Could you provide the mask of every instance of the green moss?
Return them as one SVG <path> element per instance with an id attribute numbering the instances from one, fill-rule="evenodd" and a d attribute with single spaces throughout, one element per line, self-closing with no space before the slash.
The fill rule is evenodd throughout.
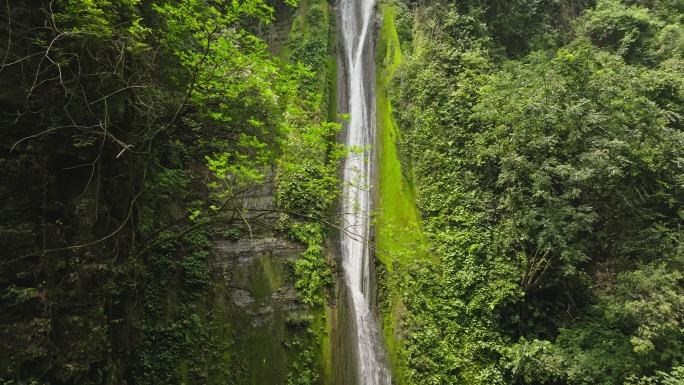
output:
<path id="1" fill-rule="evenodd" d="M 314 320 L 309 330 L 315 334 L 315 347 L 316 357 L 315 361 L 318 365 L 319 375 L 319 379 L 318 383 L 332 385 L 332 382 L 327 380 L 332 377 L 332 356 L 329 348 L 330 324 L 325 307 L 322 307 L 314 311 Z"/>
<path id="2" fill-rule="evenodd" d="M 404 273 L 403 266 L 417 260 L 430 258 L 427 249 L 427 242 L 422 232 L 419 215 L 415 203 L 416 196 L 410 162 L 402 162 L 401 151 L 402 140 L 399 128 L 393 117 L 391 104 L 387 97 L 387 88 L 394 73 L 401 63 L 402 55 L 395 24 L 396 6 L 381 3 L 378 10 L 382 18 L 382 23 L 377 50 L 376 77 L 377 145 L 378 194 L 377 201 L 378 214 L 375 224 L 377 244 L 379 250 L 378 257 L 384 264 L 378 268 L 383 328 L 391 369 L 395 383 L 404 384 L 404 369 L 401 365 L 400 356 L 403 342 L 401 320 L 405 311 L 398 287 Z"/>
<path id="3" fill-rule="evenodd" d="M 337 75 L 337 63 L 333 54 L 328 59 L 328 80 L 329 84 L 328 95 L 328 120 L 332 122 L 336 121 L 337 117 L 337 94 L 338 90 Z"/>
<path id="4" fill-rule="evenodd" d="M 331 320 L 330 315 L 327 309 L 322 309 L 321 316 L 322 321 L 320 327 L 321 332 L 319 335 L 319 340 L 321 356 L 322 372 L 322 379 L 325 384 L 333 384 L 333 358 L 331 346 Z"/>
<path id="5" fill-rule="evenodd" d="M 375 227 L 380 260 L 392 271 L 394 261 L 403 264 L 426 255 L 424 248 L 426 242 L 421 229 L 419 216 L 415 204 L 415 190 L 412 179 L 410 165 L 401 163 L 398 148 L 401 144 L 401 135 L 396 123 L 392 116 L 392 107 L 387 97 L 387 88 L 392 75 L 401 62 L 401 52 L 398 38 L 394 23 L 395 7 L 381 3 L 379 10 L 383 20 L 381 30 L 377 55 L 376 86 L 378 153 L 378 198 L 377 203 L 378 215 Z"/>
<path id="6" fill-rule="evenodd" d="M 272 295 L 282 289 L 286 282 L 287 260 L 269 254 L 254 257 L 252 262 L 244 266 L 238 266 L 232 270 L 231 288 L 219 288 L 220 295 L 216 297 L 213 310 L 216 315 L 217 328 L 214 333 L 222 350 L 213 354 L 217 357 L 210 364 L 215 365 L 221 361 L 226 370 L 213 378 L 207 383 L 220 384 L 264 384 L 273 383 L 284 384 L 292 366 L 298 359 L 301 350 L 294 347 L 294 341 L 306 339 L 306 330 L 292 327 L 287 322 L 293 312 L 286 309 L 286 304 L 272 300 Z M 236 305 L 232 296 L 236 287 L 252 295 L 252 301 Z M 308 314 L 307 309 L 298 309 L 304 314 Z"/>
<path id="7" fill-rule="evenodd" d="M 398 289 L 399 285 L 398 280 L 402 280 L 403 271 L 397 271 L 391 272 L 383 265 L 378 267 L 378 272 L 380 287 L 382 326 L 390 367 L 395 385 L 402 385 L 406 383 L 404 373 L 406 369 L 402 365 L 401 354 L 403 339 L 403 331 L 401 328 L 401 322 L 406 311 L 403 305 L 402 298 Z"/>
<path id="8" fill-rule="evenodd" d="M 254 260 L 251 267 L 252 272 L 248 275 L 252 278 L 249 280 L 250 286 L 250 291 L 255 298 L 256 301 L 262 301 L 282 286 L 284 282 L 284 273 L 282 264 L 277 260 L 278 259 L 270 254 L 264 257 Z"/>

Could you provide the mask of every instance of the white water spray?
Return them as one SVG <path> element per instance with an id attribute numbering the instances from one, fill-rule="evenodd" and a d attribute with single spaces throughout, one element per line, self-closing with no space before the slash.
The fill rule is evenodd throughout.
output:
<path id="1" fill-rule="evenodd" d="M 349 290 L 355 325 L 358 377 L 358 385 L 389 385 L 391 381 L 389 371 L 383 362 L 381 345 L 375 320 L 371 311 L 369 302 L 370 284 L 369 248 L 367 243 L 369 236 L 369 214 L 371 207 L 371 199 L 369 190 L 372 167 L 372 156 L 366 161 L 361 155 L 347 157 L 343 174 L 345 185 L 343 192 L 345 199 L 342 205 L 342 225 L 344 229 L 341 236 L 343 266 Z M 349 111 L 351 118 L 348 124 L 346 145 L 350 148 L 374 145 L 375 131 L 375 86 L 372 76 L 365 76 L 375 72 L 369 33 L 375 0 L 340 0 L 341 30 L 343 39 L 348 81 L 347 87 Z"/>

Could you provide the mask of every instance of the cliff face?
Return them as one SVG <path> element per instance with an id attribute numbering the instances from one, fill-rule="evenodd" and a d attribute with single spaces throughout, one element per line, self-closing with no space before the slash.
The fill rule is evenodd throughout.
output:
<path id="1" fill-rule="evenodd" d="M 120 241 L 131 235 L 130 228 L 120 226 L 130 213 L 123 209 L 129 199 L 128 192 L 132 178 L 115 178 L 121 170 L 118 164 L 102 167 L 93 163 L 93 152 L 77 150 L 63 138 L 52 136 L 20 141 L 36 133 L 40 121 L 31 121 L 15 124 L 8 116 L 20 109 L 21 100 L 4 99 L 2 106 L 2 131 L 0 135 L 0 165 L 3 174 L 0 195 L 2 210 L 0 214 L 0 328 L 0 363 L 0 378 L 29 382 L 42 376 L 54 383 L 77 383 L 96 382 L 107 376 L 112 384 L 123 381 L 125 365 L 137 332 L 132 323 L 139 312 L 131 307 L 135 297 L 127 286 L 130 271 L 125 262 L 130 246 Z"/>
<path id="2" fill-rule="evenodd" d="M 337 312 L 334 288 L 338 279 L 333 255 L 322 247 L 324 230 L 312 229 L 300 216 L 282 217 L 275 202 L 277 171 L 275 154 L 262 167 L 263 181 L 240 192 L 240 201 L 205 223 L 192 216 L 199 212 L 210 212 L 217 199 L 205 157 L 218 150 L 235 149 L 240 115 L 225 119 L 232 130 L 218 131 L 196 117 L 200 103 L 173 111 L 182 94 L 160 85 L 154 99 L 141 100 L 133 91 L 105 106 L 78 100 L 65 101 L 63 85 L 45 75 L 43 88 L 30 89 L 31 72 L 42 65 L 27 61 L 28 70 L 9 66 L 0 71 L 0 139 L 0 203 L 0 383 L 37 384 L 243 384 L 332 383 L 331 339 L 340 340 L 330 333 Z M 291 63 L 307 60 L 323 69 L 319 77 L 305 84 L 323 96 L 307 108 L 315 109 L 307 124 L 319 124 L 328 111 L 332 72 L 330 9 L 325 2 L 302 2 L 299 12 L 283 4 L 276 5 L 277 22 L 264 31 L 263 25 L 247 26 L 271 44 L 271 51 L 286 58 L 296 49 L 300 58 L 290 58 Z M 93 135 L 79 124 L 59 126 L 77 104 L 94 108 L 85 115 L 101 116 L 116 123 L 114 134 Z M 269 131 L 271 116 L 279 112 L 250 107 L 240 99 L 230 107 L 253 118 L 249 123 Z M 176 114 L 160 131 L 141 141 L 155 122 L 141 112 L 138 102 L 161 110 L 165 103 L 175 107 L 158 116 L 161 122 Z M 5 17 L 41 24 L 42 6 L 22 2 Z M 112 58 L 104 53 L 115 46 L 79 51 L 95 67 Z M 134 70 L 139 52 L 149 52 L 147 46 L 127 47 Z M 152 10 L 141 6 L 139 12 L 151 26 L 156 20 Z M 0 53 L 20 58 L 24 48 L 12 45 Z M 149 73 L 140 88 L 166 82 Z M 18 34 L 12 25 L 1 25 L 2 39 Z M 302 46 L 322 48 L 319 57 L 308 56 Z M 310 42 L 313 22 L 318 28 L 315 41 Z M 67 5 L 54 11 L 71 11 Z M 317 16 L 307 16 L 312 8 Z"/>
<path id="3" fill-rule="evenodd" d="M 5 181 L 2 192 L 4 201 L 2 236 L 3 263 L 0 277 L 3 290 L 0 317 L 2 378 L 27 383 L 158 383 L 161 369 L 172 369 L 163 381 L 192 380 L 193 373 L 203 375 L 202 383 L 285 383 L 302 351 L 317 344 L 305 331 L 315 319 L 319 326 L 325 326 L 324 309 L 313 310 L 303 303 L 294 284 L 293 265 L 306 249 L 306 245 L 260 227 L 255 227 L 251 238 L 246 227 L 239 227 L 239 232 L 227 233 L 219 226 L 213 229 L 199 246 L 184 240 L 178 245 L 162 247 L 142 262 L 121 256 L 125 237 L 116 237 L 120 244 L 115 257 L 100 245 L 45 252 L 38 251 L 73 244 L 87 244 L 88 234 L 105 231 L 94 217 L 98 206 L 100 215 L 107 215 L 107 206 L 96 200 L 93 186 L 83 189 L 88 181 L 88 172 L 59 172 L 66 164 L 53 161 L 49 170 L 44 154 L 34 147 L 34 153 L 4 153 Z M 273 206 L 272 192 L 257 191 L 251 198 L 250 208 Z M 316 361 L 320 365 L 323 352 L 319 346 Z M 63 154 L 51 154 L 51 158 L 69 159 Z M 196 260 L 198 249 L 207 254 Z M 277 225 L 273 220 L 261 224 Z M 49 202 L 50 208 L 44 207 L 41 202 Z"/>

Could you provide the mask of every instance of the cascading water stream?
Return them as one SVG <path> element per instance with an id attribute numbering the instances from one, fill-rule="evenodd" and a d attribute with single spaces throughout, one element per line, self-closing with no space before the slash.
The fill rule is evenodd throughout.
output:
<path id="1" fill-rule="evenodd" d="M 343 191 L 345 198 L 342 207 L 343 230 L 341 237 L 343 266 L 350 294 L 356 333 L 358 378 L 358 385 L 389 385 L 391 381 L 389 372 L 382 359 L 382 351 L 375 320 L 371 311 L 369 300 L 370 284 L 369 248 L 367 242 L 369 234 L 369 214 L 371 207 L 371 198 L 369 189 L 372 166 L 372 158 L 365 160 L 363 156 L 351 156 L 346 161 L 343 176 L 345 184 Z M 343 39 L 347 73 L 347 93 L 350 118 L 347 128 L 347 136 L 346 145 L 350 148 L 357 147 L 364 148 L 374 144 L 375 116 L 375 106 L 374 83 L 368 75 L 374 72 L 369 33 L 375 0 L 340 0 L 341 32 Z"/>

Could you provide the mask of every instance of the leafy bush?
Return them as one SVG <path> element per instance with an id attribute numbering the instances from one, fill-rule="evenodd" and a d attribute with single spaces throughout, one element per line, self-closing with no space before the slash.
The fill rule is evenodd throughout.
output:
<path id="1" fill-rule="evenodd" d="M 287 148 L 281 160 L 276 181 L 276 203 L 288 213 L 313 218 L 320 218 L 323 213 L 331 207 L 339 192 L 339 182 L 337 174 L 338 161 L 346 152 L 332 145 L 328 141 L 341 126 L 337 123 L 323 123 L 319 125 L 293 129 L 290 134 Z"/>

